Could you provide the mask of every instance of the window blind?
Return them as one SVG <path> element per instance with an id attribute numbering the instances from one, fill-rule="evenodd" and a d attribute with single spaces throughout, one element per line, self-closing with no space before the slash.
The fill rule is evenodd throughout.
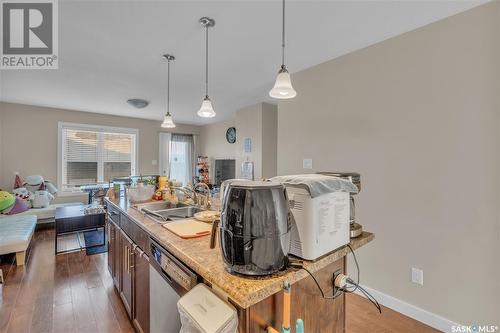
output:
<path id="1" fill-rule="evenodd" d="M 110 181 L 117 177 L 129 176 L 135 173 L 136 150 L 135 146 L 137 134 L 128 129 L 123 129 L 125 132 L 115 131 L 111 131 L 105 128 L 85 128 L 84 125 L 65 125 L 60 129 L 61 157 L 61 187 L 76 187 L 84 185 Z"/>

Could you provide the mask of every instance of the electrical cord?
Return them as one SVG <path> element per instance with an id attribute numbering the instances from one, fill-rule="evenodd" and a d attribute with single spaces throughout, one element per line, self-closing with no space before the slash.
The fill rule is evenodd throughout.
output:
<path id="1" fill-rule="evenodd" d="M 349 291 L 348 286 L 343 287 L 345 288 L 340 288 L 341 291 L 348 293 L 353 293 L 358 290 L 376 307 L 380 314 L 382 313 L 381 307 L 377 300 L 367 291 L 363 287 L 359 285 L 360 281 L 360 270 L 358 262 L 355 254 L 351 246 L 347 244 L 353 256 L 357 270 L 357 282 L 348 277 L 346 281 L 351 287 L 355 288 Z M 288 264 L 291 267 L 302 269 L 306 271 L 311 277 L 315 283 L 319 290 L 323 299 L 334 299 L 334 296 L 325 296 L 325 294 L 319 283 L 315 277 L 308 269 L 304 267 L 302 261 L 296 261 L 290 260 Z"/>
<path id="2" fill-rule="evenodd" d="M 342 288 L 341 290 L 348 293 L 352 293 L 356 291 L 358 289 L 360 281 L 360 270 L 358 262 L 355 254 L 350 244 L 347 244 L 353 256 L 357 270 L 357 281 L 355 284 L 355 288 L 352 290 L 350 290 Z"/>
<path id="3" fill-rule="evenodd" d="M 364 294 L 369 301 L 377 308 L 380 314 L 382 313 L 382 310 L 380 305 L 376 299 L 367 291 L 362 287 L 360 286 L 358 286 L 360 291 Z"/>
<path id="4" fill-rule="evenodd" d="M 346 287 L 342 289 L 345 292 L 349 293 L 353 293 L 357 290 L 360 290 L 372 304 L 376 307 L 380 314 L 382 313 L 381 307 L 377 300 L 367 291 L 362 287 L 359 285 L 360 281 L 360 270 L 358 262 L 355 254 L 352 248 L 349 244 L 347 244 L 353 256 L 357 270 L 357 280 L 356 282 L 350 278 L 347 279 L 347 282 L 352 286 L 354 286 L 354 289 L 350 290 Z"/>
<path id="5" fill-rule="evenodd" d="M 323 299 L 334 299 L 334 297 L 332 296 L 325 296 L 325 294 L 316 278 L 314 276 L 309 270 L 304 267 L 300 267 L 304 270 L 312 277 L 314 281 L 321 293 Z"/>
<path id="6" fill-rule="evenodd" d="M 319 283 L 315 277 L 308 269 L 304 267 L 302 262 L 300 261 L 291 261 L 293 260 L 289 261 L 289 266 L 292 267 L 300 269 L 302 269 L 308 273 L 312 278 L 319 290 L 323 299 L 332 299 L 335 297 L 331 296 L 325 296 L 325 294 Z"/>

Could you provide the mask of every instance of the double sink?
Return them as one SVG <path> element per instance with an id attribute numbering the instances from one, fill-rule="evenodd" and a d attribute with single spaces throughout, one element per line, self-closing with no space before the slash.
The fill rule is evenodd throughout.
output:
<path id="1" fill-rule="evenodd" d="M 134 205 L 134 207 L 144 214 L 148 215 L 151 218 L 158 223 L 163 224 L 178 220 L 190 218 L 194 216 L 198 212 L 206 210 L 196 206 L 183 204 L 183 203 L 172 204 L 172 203 L 165 201 L 151 203 L 141 204 Z"/>

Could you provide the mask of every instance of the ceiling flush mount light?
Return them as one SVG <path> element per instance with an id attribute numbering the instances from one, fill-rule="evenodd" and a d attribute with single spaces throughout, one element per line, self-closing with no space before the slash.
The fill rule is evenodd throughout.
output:
<path id="1" fill-rule="evenodd" d="M 198 116 L 205 118 L 213 118 L 216 114 L 213 108 L 211 99 L 209 98 L 208 91 L 208 59 L 209 43 L 208 39 L 209 33 L 208 34 L 209 29 L 215 25 L 215 20 L 207 17 L 202 17 L 199 21 L 202 27 L 206 28 L 206 56 L 205 61 L 206 59 L 205 84 L 205 96 L 203 100 L 200 108 L 197 113 Z"/>
<path id="2" fill-rule="evenodd" d="M 269 94 L 272 98 L 279 99 L 290 99 L 295 97 L 297 93 L 292 86 L 290 75 L 285 65 L 284 55 L 285 53 L 285 0 L 283 0 L 282 3 L 282 63 L 276 79 L 274 87 L 270 90 Z"/>
<path id="3" fill-rule="evenodd" d="M 138 99 L 134 98 L 135 99 L 128 99 L 126 102 L 130 105 L 136 108 L 141 109 L 147 107 L 149 104 L 150 103 L 146 100 L 142 99 Z"/>
<path id="4" fill-rule="evenodd" d="M 167 112 L 164 116 L 164 119 L 162 124 L 161 125 L 162 128 L 175 128 L 176 126 L 173 121 L 172 117 L 169 111 L 170 97 L 170 61 L 176 60 L 175 59 L 174 55 L 166 54 L 162 56 L 167 60 Z"/>

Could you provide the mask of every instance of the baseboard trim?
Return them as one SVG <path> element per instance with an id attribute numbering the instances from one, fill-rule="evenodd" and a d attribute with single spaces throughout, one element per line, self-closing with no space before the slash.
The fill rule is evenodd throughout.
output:
<path id="1" fill-rule="evenodd" d="M 361 285 L 365 290 L 369 292 L 372 296 L 376 298 L 378 302 L 386 307 L 396 311 L 443 332 L 451 332 L 453 326 L 457 326 L 461 325 L 457 323 L 408 303 L 368 287 Z M 366 298 L 358 289 L 355 293 L 365 298 Z"/>

